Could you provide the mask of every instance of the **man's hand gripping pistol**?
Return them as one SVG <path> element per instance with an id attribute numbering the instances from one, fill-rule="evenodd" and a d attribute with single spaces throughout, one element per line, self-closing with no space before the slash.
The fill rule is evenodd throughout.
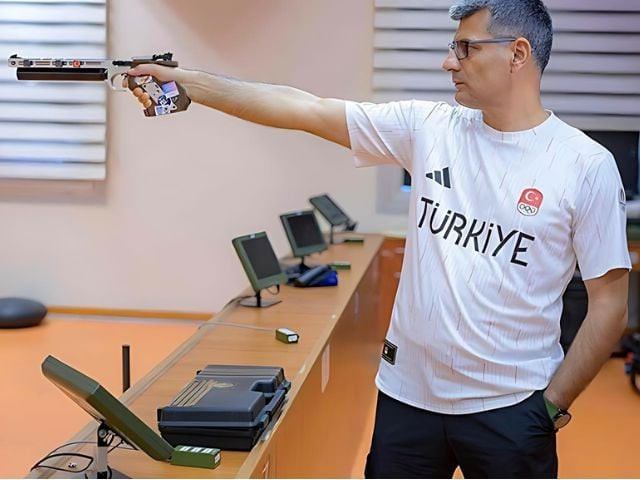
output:
<path id="1" fill-rule="evenodd" d="M 131 77 L 125 72 L 138 65 L 151 63 L 169 67 L 178 67 L 178 62 L 172 60 L 172 52 L 145 57 L 135 57 L 130 60 L 106 60 L 47 58 L 23 58 L 13 55 L 8 60 L 9 67 L 17 68 L 17 80 L 56 81 L 107 81 L 114 90 L 124 91 L 128 88 L 133 91 L 136 87 L 142 88 L 150 97 L 152 104 L 144 110 L 145 115 L 150 117 L 176 113 L 186 110 L 191 102 L 183 87 L 174 81 L 162 83 L 152 76 Z M 126 82 L 121 81 L 126 78 Z"/>

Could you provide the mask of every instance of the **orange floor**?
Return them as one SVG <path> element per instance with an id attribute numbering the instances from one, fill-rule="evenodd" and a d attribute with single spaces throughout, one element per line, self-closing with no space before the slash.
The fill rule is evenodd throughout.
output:
<path id="1" fill-rule="evenodd" d="M 573 420 L 565 429 L 558 434 L 558 451 L 560 462 L 560 476 L 566 478 L 573 477 L 596 478 L 635 478 L 640 476 L 640 459 L 638 441 L 640 437 L 640 394 L 635 393 L 630 385 L 628 377 L 623 372 L 623 359 L 612 359 L 606 364 L 593 382 L 578 399 L 572 407 Z"/>
<path id="2" fill-rule="evenodd" d="M 132 381 L 139 379 L 195 331 L 197 324 L 186 321 L 167 322 L 101 321 L 57 318 L 45 321 L 40 327 L 23 330 L 0 330 L 0 348 L 3 360 L 0 364 L 0 384 L 3 388 L 0 398 L 0 452 L 12 452 L 1 456 L 0 477 L 23 477 L 35 460 L 69 438 L 88 422 L 88 416 L 44 378 L 40 371 L 40 363 L 47 354 L 52 354 L 100 381 L 104 386 L 117 396 L 121 390 L 120 348 L 123 343 L 131 344 Z M 558 435 L 560 464 L 560 477 L 565 478 L 627 478 L 640 476 L 640 458 L 637 441 L 640 435 L 640 396 L 631 390 L 620 359 L 611 359 L 573 407 L 574 421 Z M 361 477 L 372 428 L 372 421 L 363 436 L 358 458 L 354 459 L 353 477 Z M 374 404 L 367 406 L 373 422 Z"/>
<path id="3" fill-rule="evenodd" d="M 558 434 L 559 478 L 640 478 L 640 394 L 635 393 L 630 386 L 628 377 L 623 372 L 623 359 L 611 359 L 605 365 L 599 374 L 573 405 L 571 410 L 574 417 L 571 423 Z M 375 412 L 375 405 L 369 405 L 371 421 L 360 446 L 360 451 L 351 473 L 351 477 L 361 477 L 370 441 L 370 436 L 373 429 L 373 416 Z M 463 478 L 458 469 L 455 474 L 455 478 Z"/>
<path id="4" fill-rule="evenodd" d="M 55 319 L 46 319 L 39 327 L 13 330 L 0 329 L 0 349 L 2 361 L 0 365 L 0 449 L 0 477 L 23 477 L 36 460 L 68 439 L 90 421 L 90 417 L 43 376 L 39 368 L 42 361 L 49 353 L 77 368 L 100 382 L 117 397 L 122 392 L 121 365 L 121 344 L 131 345 L 131 375 L 132 383 L 141 378 L 195 331 L 198 325 L 190 321 L 123 321 L 119 320 L 107 321 L 80 319 L 65 319 L 57 315 Z"/>

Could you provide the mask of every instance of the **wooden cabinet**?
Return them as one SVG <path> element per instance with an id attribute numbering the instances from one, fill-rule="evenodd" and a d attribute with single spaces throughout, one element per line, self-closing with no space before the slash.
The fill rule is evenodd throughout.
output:
<path id="1" fill-rule="evenodd" d="M 275 471 L 275 467 L 272 463 L 273 452 L 269 450 L 262 457 L 258 463 L 257 467 L 252 474 L 250 478 L 261 479 L 276 478 Z"/>
<path id="2" fill-rule="evenodd" d="M 630 257 L 632 265 L 632 269 L 635 271 L 640 271 L 640 242 L 634 241 L 629 241 L 628 246 L 630 254 Z"/>
<path id="3" fill-rule="evenodd" d="M 374 380 L 380 357 L 383 336 L 388 324 L 388 317 L 383 321 L 379 312 L 380 256 L 373 259 L 334 327 L 327 341 L 323 346 L 293 403 L 287 411 L 271 441 L 275 449 L 269 460 L 261 459 L 251 477 L 261 477 L 265 462 L 270 462 L 274 476 L 279 478 L 306 477 L 344 478 L 349 476 L 369 419 L 369 410 L 365 407 L 373 402 L 377 394 Z"/>
<path id="4" fill-rule="evenodd" d="M 215 470 L 181 467 L 153 460 L 140 451 L 117 449 L 109 454 L 109 462 L 112 467 L 134 478 L 258 478 L 313 477 L 336 478 L 349 477 L 360 445 L 370 434 L 368 428 L 371 409 L 377 395 L 374 379 L 379 364 L 382 345 L 397 284 L 401 244 L 394 245 L 389 254 L 382 255 L 382 236 L 366 234 L 364 245 L 336 245 L 311 260 L 317 264 L 340 260 L 350 260 L 353 269 L 339 272 L 339 287 L 301 289 L 284 286 L 279 294 L 283 302 L 267 309 L 250 309 L 231 305 L 200 328 L 192 337 L 120 398 L 130 409 L 152 428 L 156 426 L 157 407 L 169 404 L 176 393 L 193 378 L 196 371 L 209 364 L 266 365 L 282 366 L 292 386 L 279 419 L 275 420 L 251 452 L 223 451 L 221 465 Z M 285 326 L 301 334 L 298 344 L 284 344 L 275 340 L 274 330 Z M 95 421 L 72 439 L 92 441 L 95 437 Z M 58 474 L 52 471 L 32 472 L 32 476 Z M 92 454 L 91 447 L 80 447 L 81 451 Z"/>

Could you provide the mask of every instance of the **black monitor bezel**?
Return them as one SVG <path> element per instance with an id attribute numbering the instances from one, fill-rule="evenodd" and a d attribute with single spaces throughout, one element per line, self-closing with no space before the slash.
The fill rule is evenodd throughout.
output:
<path id="1" fill-rule="evenodd" d="M 314 207 L 330 225 L 335 227 L 337 226 L 346 225 L 350 223 L 351 219 L 337 203 L 327 194 L 322 194 L 309 198 L 309 201 Z M 331 203 L 335 209 L 336 209 L 344 216 L 345 220 L 344 222 L 335 222 L 330 218 L 329 214 L 322 209 L 320 204 L 316 201 L 320 199 L 324 199 Z"/>
<path id="2" fill-rule="evenodd" d="M 294 257 L 302 257 L 310 255 L 314 253 L 319 253 L 328 249 L 328 246 L 320 229 L 314 210 L 304 210 L 300 211 L 292 212 L 280 215 L 280 218 L 293 253 Z M 308 215 L 311 217 L 319 236 L 322 240 L 322 243 L 311 245 L 304 247 L 299 246 L 296 241 L 289 220 L 292 218 L 301 216 L 304 215 Z"/>
<path id="3" fill-rule="evenodd" d="M 254 291 L 257 292 L 275 285 L 285 284 L 287 281 L 287 276 L 282 270 L 279 263 L 280 272 L 274 275 L 262 278 L 258 277 L 248 255 L 244 246 L 244 241 L 259 238 L 266 238 L 270 248 L 275 253 L 266 233 L 267 232 L 257 232 L 257 233 L 240 236 L 233 239 L 232 243 L 247 276 Z"/>

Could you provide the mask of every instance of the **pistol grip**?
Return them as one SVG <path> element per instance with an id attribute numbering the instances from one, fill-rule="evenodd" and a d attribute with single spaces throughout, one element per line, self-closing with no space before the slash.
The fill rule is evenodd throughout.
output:
<path id="1" fill-rule="evenodd" d="M 179 84 L 173 81 L 162 83 L 157 78 L 150 76 L 133 77 L 129 76 L 127 80 L 129 89 L 133 90 L 138 87 L 142 88 L 150 97 L 153 104 L 144 110 L 145 116 L 150 117 L 159 116 L 186 111 L 192 100 L 187 96 L 185 89 Z"/>

